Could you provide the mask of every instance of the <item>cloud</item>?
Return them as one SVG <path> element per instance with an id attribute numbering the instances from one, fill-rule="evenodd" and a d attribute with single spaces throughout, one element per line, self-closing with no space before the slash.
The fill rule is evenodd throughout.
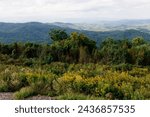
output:
<path id="1" fill-rule="evenodd" d="M 149 12 L 150 10 L 150 0 L 0 0 L 0 12 L 1 18 L 0 16 L 0 21 L 18 22 L 31 21 L 40 21 L 44 22 L 63 21 L 67 21 L 71 20 L 74 21 L 81 22 L 85 20 L 90 21 L 100 20 L 111 19 L 133 19 L 138 18 L 136 19 L 145 18 L 150 18 Z"/>

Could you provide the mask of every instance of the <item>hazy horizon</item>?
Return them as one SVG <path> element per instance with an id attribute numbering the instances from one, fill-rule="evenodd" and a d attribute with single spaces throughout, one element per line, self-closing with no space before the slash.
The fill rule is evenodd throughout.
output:
<path id="1" fill-rule="evenodd" d="M 0 16 L 1 14 L 0 22 L 11 22 L 15 23 L 34 22 L 50 23 L 53 22 L 63 22 L 68 23 L 66 22 L 73 23 L 96 23 L 100 21 L 108 21 L 127 20 L 131 20 L 142 19 L 147 20 L 145 19 L 150 19 L 150 13 L 149 15 L 150 7 L 150 0 L 98 0 L 12 0 L 0 0 Z"/>
<path id="2" fill-rule="evenodd" d="M 122 21 L 124 25 L 124 23 L 127 21 L 150 21 L 150 19 L 108 19 L 106 20 L 102 20 L 90 22 L 83 22 L 77 21 L 79 22 L 65 21 L 54 21 L 48 22 L 38 21 L 34 20 L 36 21 L 32 20 L 34 21 L 30 20 L 32 21 L 0 21 L 0 23 L 42 23 L 46 24 L 51 23 L 49 24 L 54 23 L 65 23 L 80 24 L 99 24 L 103 23 L 101 24 L 105 23 L 116 22 Z M 124 20 L 125 22 L 123 22 Z"/>

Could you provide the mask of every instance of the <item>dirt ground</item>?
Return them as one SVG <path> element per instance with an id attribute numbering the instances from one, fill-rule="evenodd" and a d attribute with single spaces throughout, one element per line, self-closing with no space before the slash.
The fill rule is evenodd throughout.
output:
<path id="1" fill-rule="evenodd" d="M 51 100 L 54 99 L 48 96 L 46 96 L 36 95 L 38 96 L 34 96 L 26 98 L 25 100 Z M 13 95 L 13 93 L 7 92 L 9 93 L 5 93 L 1 92 L 0 95 L 0 100 L 14 100 Z"/>

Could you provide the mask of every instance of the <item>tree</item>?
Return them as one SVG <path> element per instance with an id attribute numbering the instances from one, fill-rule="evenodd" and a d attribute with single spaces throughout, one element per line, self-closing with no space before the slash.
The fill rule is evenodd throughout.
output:
<path id="1" fill-rule="evenodd" d="M 20 50 L 21 47 L 22 46 L 17 43 L 15 43 L 11 46 L 13 46 L 12 55 L 12 57 L 16 59 L 17 58 L 21 55 L 21 48 Z"/>
<path id="2" fill-rule="evenodd" d="M 141 45 L 145 43 L 144 39 L 141 37 L 137 37 L 132 39 L 132 44 L 135 46 Z"/>
<path id="3" fill-rule="evenodd" d="M 54 41 L 58 41 L 63 40 L 68 38 L 68 37 L 67 33 L 63 30 L 57 29 L 58 30 L 54 29 L 56 30 L 51 30 L 50 34 L 49 32 L 50 38 Z"/>
<path id="4" fill-rule="evenodd" d="M 87 63 L 88 61 L 88 57 L 89 59 L 88 54 L 87 47 L 85 47 L 81 46 L 79 49 L 79 62 L 82 63 Z"/>

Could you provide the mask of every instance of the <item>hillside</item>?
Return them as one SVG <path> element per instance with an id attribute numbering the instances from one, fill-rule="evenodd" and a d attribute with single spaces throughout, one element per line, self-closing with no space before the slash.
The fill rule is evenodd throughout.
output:
<path id="1" fill-rule="evenodd" d="M 2 42 L 9 43 L 18 41 L 21 42 L 25 42 L 29 41 L 32 42 L 36 42 L 40 43 L 41 42 L 49 42 L 48 37 L 48 33 L 50 29 L 57 28 L 56 26 L 51 26 L 41 23 L 35 22 L 32 22 L 28 23 L 0 23 L 0 41 Z"/>
<path id="2" fill-rule="evenodd" d="M 51 42 L 49 38 L 48 32 L 52 29 L 64 29 L 69 33 L 76 31 L 77 32 L 81 32 L 88 36 L 89 37 L 94 40 L 98 43 L 105 39 L 109 37 L 116 39 L 130 39 L 137 36 L 142 36 L 146 40 L 150 41 L 150 35 L 149 30 L 145 28 L 130 28 L 126 28 L 123 30 L 121 30 L 121 27 L 123 28 L 123 26 L 119 26 L 120 28 L 117 28 L 118 23 L 116 26 L 115 24 L 116 30 L 110 28 L 110 30 L 108 31 L 104 30 L 104 29 L 106 25 L 106 23 L 104 27 L 102 27 L 103 30 L 101 31 L 94 31 L 93 29 L 89 27 L 95 26 L 88 24 L 90 25 L 83 25 L 77 26 L 76 24 L 66 23 L 51 23 L 51 24 L 35 22 L 30 22 L 28 23 L 0 23 L 0 42 L 3 43 L 23 42 L 28 42 L 45 43 L 49 43 Z M 147 27 L 149 26 L 144 23 L 140 25 L 141 27 L 141 25 L 144 27 L 145 24 Z M 125 26 L 125 27 L 129 27 L 129 25 L 131 23 L 126 23 L 129 24 Z M 108 22 L 107 25 L 111 26 Z M 83 30 L 83 28 L 85 29 L 90 29 L 87 30 Z M 97 29 L 98 27 L 100 25 L 97 25 Z M 112 23 L 112 25 L 114 24 L 116 23 Z M 93 30 L 93 31 L 89 31 L 91 30 Z"/>

